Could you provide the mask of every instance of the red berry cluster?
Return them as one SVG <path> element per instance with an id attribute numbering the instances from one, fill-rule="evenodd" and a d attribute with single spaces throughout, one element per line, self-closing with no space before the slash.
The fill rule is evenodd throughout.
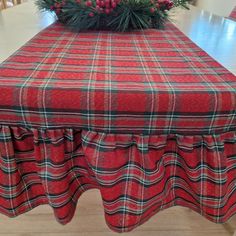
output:
<path id="1" fill-rule="evenodd" d="M 121 1 L 121 0 L 89 0 L 85 0 L 84 4 L 88 7 L 92 9 L 93 11 L 89 13 L 89 16 L 92 17 L 94 16 L 94 11 L 99 12 L 97 13 L 102 13 L 109 14 L 114 10 Z M 80 5 L 82 0 L 76 0 L 76 1 Z"/>
<path id="2" fill-rule="evenodd" d="M 100 13 L 110 14 L 117 6 L 120 2 L 122 0 L 96 0 L 96 10 Z"/>
<path id="3" fill-rule="evenodd" d="M 61 12 L 61 8 L 66 4 L 65 0 L 61 1 L 63 2 L 55 2 L 54 5 L 53 5 L 49 8 L 57 13 L 55 14 L 59 14 Z"/>
<path id="4" fill-rule="evenodd" d="M 78 4 L 84 5 L 90 9 L 92 10 L 89 14 L 90 17 L 94 17 L 95 13 L 101 14 L 101 13 L 109 15 L 117 6 L 122 0 L 73 0 Z M 152 7 L 151 7 L 149 12 L 154 13 L 158 10 L 163 11 L 169 10 L 174 7 L 174 2 L 171 0 L 150 0 Z M 66 3 L 66 0 L 59 0 L 53 4 L 50 8 L 51 10 L 56 12 L 56 14 L 60 14 L 61 10 Z"/>
<path id="5" fill-rule="evenodd" d="M 169 10 L 174 7 L 174 2 L 170 0 L 157 0 L 157 4 L 159 7 L 160 8 L 164 9 L 165 10 Z"/>
<path id="6" fill-rule="evenodd" d="M 153 13 L 157 10 L 166 11 L 164 10 L 169 10 L 174 7 L 174 2 L 170 0 L 150 0 L 151 2 L 154 6 L 155 7 L 150 8 L 150 12 Z"/>

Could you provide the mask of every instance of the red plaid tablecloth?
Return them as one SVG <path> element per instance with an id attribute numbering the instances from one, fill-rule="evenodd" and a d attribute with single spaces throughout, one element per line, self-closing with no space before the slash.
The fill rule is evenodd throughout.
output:
<path id="1" fill-rule="evenodd" d="M 0 70 L 0 212 L 9 216 L 15 216 L 31 209 L 40 204 L 51 204 L 58 221 L 64 224 L 70 221 L 73 216 L 78 198 L 87 189 L 98 188 L 102 196 L 106 221 L 110 228 L 119 232 L 128 231 L 143 223 L 158 211 L 176 205 L 186 206 L 215 222 L 226 222 L 236 211 L 236 77 L 226 70 L 169 23 L 165 31 L 148 30 L 129 33 L 99 32 L 92 31 L 81 33 L 71 32 L 59 24 L 55 24 L 41 32 L 2 64 Z"/>

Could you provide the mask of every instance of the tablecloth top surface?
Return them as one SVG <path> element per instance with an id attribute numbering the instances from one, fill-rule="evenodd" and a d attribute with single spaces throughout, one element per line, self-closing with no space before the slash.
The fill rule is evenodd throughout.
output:
<path id="1" fill-rule="evenodd" d="M 72 32 L 60 24 L 55 23 L 37 35 L 14 54 L 0 65 L 0 124 L 30 128 L 51 129 L 61 127 L 74 127 L 94 131 L 112 133 L 122 133 L 167 134 L 171 133 L 190 134 L 213 134 L 236 130 L 236 77 L 224 68 L 183 34 L 173 24 L 168 23 L 165 30 L 157 30 L 153 29 L 123 33 L 117 33 L 106 31 L 91 31 L 80 33 Z"/>

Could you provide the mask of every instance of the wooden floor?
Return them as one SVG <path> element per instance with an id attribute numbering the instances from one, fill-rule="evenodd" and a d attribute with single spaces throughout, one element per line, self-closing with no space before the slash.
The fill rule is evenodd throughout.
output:
<path id="1" fill-rule="evenodd" d="M 106 236 L 119 235 L 110 230 L 105 223 L 99 190 L 90 190 L 83 194 L 79 201 L 77 208 L 77 211 L 71 223 L 63 226 L 56 222 L 50 207 L 46 206 L 41 206 L 27 213 L 12 219 L 0 215 L 0 236 Z M 130 236 L 200 236 L 232 236 L 236 227 L 236 215 L 226 224 L 215 224 L 207 220 L 198 214 L 188 209 L 180 207 L 174 207 L 158 213 L 147 222 L 133 231 L 123 235 Z"/>

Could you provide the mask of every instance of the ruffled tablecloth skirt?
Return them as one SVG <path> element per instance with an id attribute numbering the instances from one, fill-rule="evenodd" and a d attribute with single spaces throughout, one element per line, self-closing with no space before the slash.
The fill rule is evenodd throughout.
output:
<path id="1" fill-rule="evenodd" d="M 175 135 L 148 135 L 108 134 L 76 129 L 27 129 L 18 127 L 0 126 L 0 212 L 13 217 L 25 212 L 41 204 L 48 204 L 53 208 L 55 216 L 60 223 L 65 224 L 71 220 L 74 214 L 77 201 L 81 194 L 88 189 L 95 188 L 100 190 L 103 201 L 106 221 L 109 227 L 115 231 L 120 232 L 129 231 L 146 221 L 155 213 L 166 208 L 177 205 L 188 207 L 204 216 L 209 220 L 219 223 L 227 221 L 236 211 L 236 131 L 213 135 L 197 135 L 193 136 Z"/>

